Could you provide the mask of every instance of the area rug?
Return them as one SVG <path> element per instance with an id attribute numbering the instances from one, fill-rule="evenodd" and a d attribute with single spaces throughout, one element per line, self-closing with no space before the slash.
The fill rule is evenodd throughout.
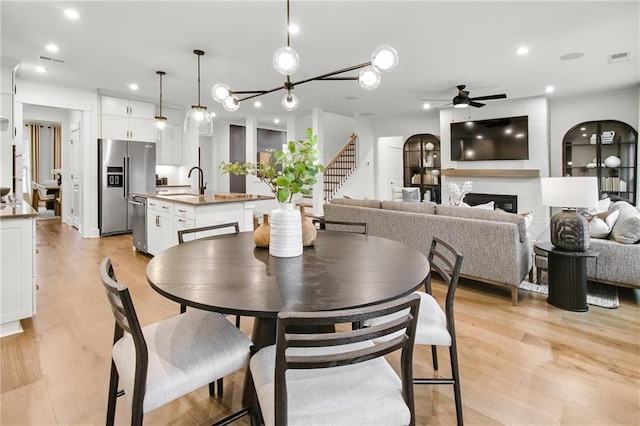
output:
<path id="1" fill-rule="evenodd" d="M 617 287 L 609 285 L 592 282 L 587 282 L 587 304 L 613 309 L 612 308 L 619 308 L 619 301 Z M 541 273 L 541 284 L 532 283 L 526 280 L 520 284 L 519 288 L 525 290 L 543 294 L 548 294 L 548 278 L 546 273 Z"/>

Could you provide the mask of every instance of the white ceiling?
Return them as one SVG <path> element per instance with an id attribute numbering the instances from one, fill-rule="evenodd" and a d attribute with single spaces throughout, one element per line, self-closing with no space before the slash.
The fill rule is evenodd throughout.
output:
<path id="1" fill-rule="evenodd" d="M 456 84 L 466 84 L 471 97 L 505 92 L 510 99 L 543 95 L 545 86 L 552 85 L 557 89 L 549 98 L 637 87 L 640 80 L 639 59 L 640 10 L 638 1 L 537 1 L 533 2 L 481 1 L 325 1 L 291 0 L 291 20 L 301 26 L 301 32 L 291 38 L 291 46 L 300 54 L 301 67 L 292 78 L 293 82 L 368 61 L 373 50 L 382 43 L 395 47 L 401 57 L 397 70 L 383 77 L 382 85 L 373 92 L 363 91 L 355 81 L 311 82 L 294 88 L 302 104 L 296 114 L 307 114 L 313 107 L 348 116 L 370 116 L 374 119 L 421 113 L 422 100 L 450 100 L 457 93 Z M 197 103 L 196 60 L 193 49 L 203 49 L 201 103 L 224 119 L 257 115 L 261 123 L 286 114 L 279 104 L 283 91 L 260 97 L 263 107 L 258 110 L 249 102 L 242 103 L 239 112 L 229 113 L 211 99 L 210 88 L 217 82 L 227 83 L 235 90 L 270 89 L 282 85 L 285 79 L 272 68 L 272 52 L 286 44 L 286 1 L 20 1 L 1 0 L 1 57 L 20 61 L 19 78 L 85 89 L 130 93 L 126 83 L 135 82 L 141 86 L 136 95 L 157 101 L 160 92 L 156 70 L 165 70 L 163 103 L 185 106 Z M 608 55 L 629 51 L 629 61 L 608 65 Z M 78 10 L 83 17 L 74 23 L 65 18 L 62 11 L 69 6 Z M 558 58 L 574 52 L 585 53 L 581 59 L 566 61 Z M 47 43 L 57 43 L 61 50 L 54 55 L 44 50 Z M 515 49 L 524 44 L 531 50 L 527 56 L 516 56 Z M 40 63 L 49 69 L 46 75 L 37 74 L 33 68 Z M 39 59 L 40 54 L 64 60 L 63 64 Z M 435 107 L 447 102 L 431 102 Z"/>

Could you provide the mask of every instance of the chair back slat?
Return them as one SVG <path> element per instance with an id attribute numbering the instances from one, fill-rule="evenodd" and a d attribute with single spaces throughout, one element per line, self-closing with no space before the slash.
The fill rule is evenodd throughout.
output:
<path id="1" fill-rule="evenodd" d="M 205 232 L 210 231 L 214 231 L 226 228 L 234 228 L 235 232 L 233 233 L 238 234 L 240 231 L 238 222 L 231 222 L 219 224 L 188 229 L 178 230 L 178 240 L 180 244 L 184 243 L 184 236 L 188 234 Z M 193 240 L 198 239 L 202 239 L 213 238 L 221 234 L 217 233 L 214 235 L 203 237 L 194 237 Z"/>
<path id="2" fill-rule="evenodd" d="M 146 357 L 147 348 L 144 339 L 141 327 L 137 317 L 129 291 L 128 287 L 116 281 L 116 276 L 109 258 L 105 257 L 102 261 L 99 270 L 99 275 L 106 292 L 116 324 L 114 334 L 114 340 L 118 340 L 115 338 L 122 335 L 122 331 L 126 331 L 132 335 L 136 348 L 136 352 L 142 356 Z"/>
<path id="3" fill-rule="evenodd" d="M 365 222 L 337 221 L 333 220 L 327 220 L 319 218 L 315 218 L 311 221 L 318 226 L 320 230 L 336 231 L 343 232 L 359 233 L 361 234 L 368 235 L 368 224 Z"/>
<path id="4" fill-rule="evenodd" d="M 275 374 L 275 424 L 287 424 L 287 394 L 286 371 L 290 369 L 303 369 L 330 368 L 360 363 L 384 356 L 397 350 L 401 350 L 400 363 L 403 397 L 414 419 L 413 387 L 412 381 L 412 357 L 420 300 L 418 295 L 412 294 L 390 302 L 359 308 L 335 311 L 317 312 L 279 312 L 277 320 Z M 382 322 L 371 327 L 351 330 L 350 324 L 397 313 L 402 313 L 399 317 L 387 322 Z M 385 336 L 385 340 L 377 344 L 372 341 Z M 327 333 L 327 326 L 333 326 L 335 331 Z M 329 348 L 324 351 L 320 348 Z"/>
<path id="5" fill-rule="evenodd" d="M 446 283 L 448 287 L 445 303 L 445 309 L 447 320 L 447 325 L 450 335 L 454 335 L 455 331 L 454 326 L 454 316 L 453 303 L 462 264 L 463 257 L 454 247 L 440 239 L 434 237 L 432 241 L 428 258 L 430 262 L 432 270 L 436 271 Z"/>

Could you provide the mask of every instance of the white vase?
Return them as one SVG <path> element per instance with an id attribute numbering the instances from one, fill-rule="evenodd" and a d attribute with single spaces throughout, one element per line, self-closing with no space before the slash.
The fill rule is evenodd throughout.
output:
<path id="1" fill-rule="evenodd" d="M 271 212 L 270 227 L 270 234 L 269 251 L 270 255 L 278 257 L 293 257 L 301 255 L 303 251 L 301 216 L 293 203 L 282 203 L 279 207 Z"/>

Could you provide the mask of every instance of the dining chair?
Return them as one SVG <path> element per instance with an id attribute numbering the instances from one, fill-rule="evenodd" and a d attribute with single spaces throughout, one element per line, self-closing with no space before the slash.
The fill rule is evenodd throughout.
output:
<path id="1" fill-rule="evenodd" d="M 432 270 L 438 273 L 448 287 L 444 302 L 445 308 L 444 312 L 431 293 L 431 273 L 425 282 L 425 292 L 415 292 L 420 298 L 420 310 L 415 340 L 415 344 L 430 345 L 432 354 L 434 372 L 438 370 L 437 346 L 444 346 L 449 348 L 451 371 L 451 377 L 425 378 L 414 378 L 412 383 L 420 385 L 424 384 L 437 385 L 453 385 L 457 422 L 458 426 L 463 424 L 463 417 L 455 331 L 454 314 L 454 299 L 463 258 L 451 245 L 438 238 L 434 237 L 431 243 L 428 259 Z M 368 320 L 362 324 L 365 328 L 377 325 L 381 322 L 394 320 L 394 314 L 390 316 Z"/>
<path id="2" fill-rule="evenodd" d="M 185 234 L 201 233 L 211 231 L 216 231 L 221 229 L 230 228 L 235 228 L 235 234 L 239 234 L 239 226 L 238 222 L 231 222 L 188 229 L 178 230 L 178 240 L 179 244 L 185 243 L 184 236 Z M 204 239 L 209 239 L 221 235 L 225 234 L 215 233 L 214 235 L 195 237 L 191 241 L 195 240 Z M 240 316 L 236 314 L 236 327 L 240 328 Z M 180 304 L 180 312 L 182 313 L 186 312 L 186 305 Z"/>
<path id="3" fill-rule="evenodd" d="M 214 235 L 202 236 L 202 233 L 207 233 L 211 231 L 215 231 L 228 228 L 234 228 L 235 234 L 239 234 L 239 226 L 238 222 L 228 222 L 230 223 L 225 223 L 188 229 L 178 230 L 178 240 L 179 244 L 185 243 L 184 236 L 190 234 L 200 233 L 199 237 L 192 240 L 207 239 L 214 238 L 221 235 L 229 235 L 227 234 L 222 234 L 215 232 Z M 217 382 L 217 392 L 219 396 L 223 396 L 223 380 L 221 377 Z M 238 329 L 240 328 L 241 316 L 236 314 L 235 319 L 235 324 Z M 186 312 L 187 306 L 181 303 L 180 308 L 181 314 Z"/>
<path id="4" fill-rule="evenodd" d="M 51 206 L 51 210 L 55 210 L 54 204 L 55 202 L 55 195 L 53 194 L 48 194 L 47 191 L 46 187 L 45 187 L 41 185 L 37 184 L 38 200 L 41 201 L 45 202 L 45 208 L 49 209 Z"/>
<path id="5" fill-rule="evenodd" d="M 314 312 L 279 312 L 277 319 L 276 344 L 262 348 L 250 360 L 250 370 L 255 387 L 259 411 L 265 424 L 282 426 L 307 424 L 324 425 L 415 425 L 415 416 L 412 378 L 412 355 L 420 298 L 414 294 L 390 302 L 358 308 L 334 311 Z M 346 327 L 351 323 L 398 312 L 403 312 L 397 319 L 368 328 L 352 330 Z M 400 376 L 383 356 L 400 350 Z M 392 336 L 385 343 L 374 344 L 372 340 L 381 336 Z M 336 328 L 333 332 L 326 332 L 327 326 Z"/>
<path id="6" fill-rule="evenodd" d="M 239 226 L 238 222 L 228 222 L 230 223 L 225 223 L 207 226 L 199 227 L 188 229 L 184 229 L 178 230 L 178 241 L 180 244 L 185 242 L 183 237 L 188 234 L 197 233 L 201 233 L 211 231 L 216 231 L 222 229 L 231 227 L 235 228 L 235 234 L 239 233 Z M 218 233 L 214 233 L 213 235 L 205 236 L 194 237 L 193 239 L 204 239 L 213 238 L 222 234 Z"/>
<path id="7" fill-rule="evenodd" d="M 246 366 L 249 361 L 252 343 L 244 334 L 230 323 L 221 314 L 196 309 L 141 328 L 127 285 L 118 282 L 110 259 L 106 256 L 100 264 L 99 275 L 108 297 L 115 320 L 106 425 L 114 424 L 117 397 L 125 395 L 132 410 L 131 425 L 142 425 L 144 414 L 208 384 L 211 396 L 214 381 Z M 217 422 L 216 425 L 224 425 L 249 412 L 248 407 Z M 120 379 L 124 390 L 117 391 Z"/>
<path id="8" fill-rule="evenodd" d="M 311 223 L 317 224 L 320 230 L 326 230 L 348 232 L 358 233 L 368 235 L 368 224 L 365 222 L 337 221 L 333 220 L 327 220 L 320 218 L 313 218 Z M 330 227 L 327 230 L 327 225 Z"/>

